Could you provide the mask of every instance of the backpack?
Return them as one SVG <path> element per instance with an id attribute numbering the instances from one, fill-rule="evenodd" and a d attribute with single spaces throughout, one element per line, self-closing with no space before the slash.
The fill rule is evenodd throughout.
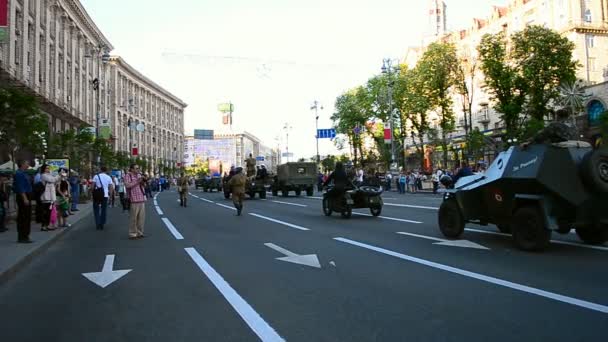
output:
<path id="1" fill-rule="evenodd" d="M 103 183 L 99 175 L 98 173 L 97 176 L 102 186 L 98 188 L 96 183 L 94 183 L 94 187 L 92 195 L 93 197 L 93 201 L 96 203 L 102 203 L 104 198 L 105 198 L 105 195 L 103 187 Z"/>

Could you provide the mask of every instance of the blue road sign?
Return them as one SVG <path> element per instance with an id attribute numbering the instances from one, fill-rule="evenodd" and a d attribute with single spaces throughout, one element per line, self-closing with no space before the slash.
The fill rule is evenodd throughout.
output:
<path id="1" fill-rule="evenodd" d="M 264 156 L 257 156 L 256 159 L 258 161 L 264 161 L 265 160 Z"/>
<path id="2" fill-rule="evenodd" d="M 327 138 L 332 139 L 336 137 L 336 130 L 334 129 L 318 129 L 317 132 L 317 137 L 321 139 Z"/>

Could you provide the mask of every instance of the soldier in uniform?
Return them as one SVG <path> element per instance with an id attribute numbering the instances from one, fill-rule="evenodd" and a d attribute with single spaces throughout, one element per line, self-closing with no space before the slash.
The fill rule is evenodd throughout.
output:
<path id="1" fill-rule="evenodd" d="M 187 207 L 187 201 L 188 189 L 189 181 L 188 177 L 186 177 L 184 173 L 181 173 L 181 176 L 178 181 L 178 189 L 180 196 L 180 206 L 185 207 Z"/>
<path id="2" fill-rule="evenodd" d="M 247 180 L 246 176 L 242 174 L 243 169 L 240 167 L 236 169 L 235 174 L 228 183 L 232 193 L 232 197 L 234 205 L 237 210 L 237 216 L 240 216 L 243 208 L 243 201 L 245 193 L 245 189 Z"/>
<path id="3" fill-rule="evenodd" d="M 256 175 L 256 160 L 250 152 L 249 158 L 245 159 L 247 171 L 247 177 L 251 177 Z"/>
<path id="4" fill-rule="evenodd" d="M 552 122 L 544 128 L 539 131 L 529 140 L 520 145 L 524 148 L 531 144 L 548 144 L 555 143 L 572 140 L 576 140 L 576 129 L 572 127 L 567 124 L 560 122 Z"/>

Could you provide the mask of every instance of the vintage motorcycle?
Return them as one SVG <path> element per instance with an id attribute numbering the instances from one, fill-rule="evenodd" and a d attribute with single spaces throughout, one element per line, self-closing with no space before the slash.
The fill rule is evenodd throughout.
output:
<path id="1" fill-rule="evenodd" d="M 327 216 L 331 216 L 333 212 L 339 212 L 343 218 L 350 218 L 352 215 L 352 209 L 365 208 L 369 208 L 372 215 L 377 217 L 382 213 L 383 201 L 381 197 L 383 190 L 381 187 L 367 186 L 356 186 L 354 185 L 347 188 L 343 195 L 338 197 L 332 195 L 331 191 L 333 187 L 326 187 L 323 195 L 323 199 L 322 203 L 323 207 L 323 213 Z"/>

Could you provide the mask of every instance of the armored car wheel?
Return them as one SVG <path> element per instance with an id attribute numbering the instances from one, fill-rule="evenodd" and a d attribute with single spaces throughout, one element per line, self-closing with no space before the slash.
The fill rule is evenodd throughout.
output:
<path id="1" fill-rule="evenodd" d="M 285 189 L 282 189 L 282 196 L 284 197 L 288 197 L 288 195 L 289 191 Z"/>
<path id="2" fill-rule="evenodd" d="M 301 196 L 301 190 L 299 189 L 295 191 L 295 193 L 297 197 Z"/>
<path id="3" fill-rule="evenodd" d="M 380 206 L 376 207 L 371 207 L 370 210 L 371 214 L 375 217 L 379 216 L 380 215 L 382 211 L 382 207 Z"/>
<path id="4" fill-rule="evenodd" d="M 439 209 L 438 217 L 438 221 L 440 229 L 444 236 L 451 238 L 457 238 L 461 236 L 464 230 L 465 222 L 459 209 L 457 203 L 455 199 L 448 199 L 443 201 Z"/>
<path id="5" fill-rule="evenodd" d="M 507 224 L 498 224 L 496 225 L 498 229 L 501 233 L 510 234 L 511 234 L 511 226 Z"/>
<path id="6" fill-rule="evenodd" d="M 309 196 L 313 196 L 314 192 L 314 190 L 311 186 L 311 188 L 308 188 L 306 191 L 306 195 Z"/>
<path id="7" fill-rule="evenodd" d="M 332 215 L 332 211 L 329 205 L 329 198 L 323 198 L 322 204 L 323 208 L 323 212 L 325 216 L 330 216 Z"/>
<path id="8" fill-rule="evenodd" d="M 266 191 L 263 191 L 259 192 L 259 197 L 262 199 L 266 199 Z"/>
<path id="9" fill-rule="evenodd" d="M 527 206 L 517 209 L 513 218 L 512 231 L 514 240 L 517 247 L 526 251 L 538 251 L 547 247 L 550 242 L 551 231 L 546 228 L 543 217 L 539 209 L 533 206 Z"/>
<path id="10" fill-rule="evenodd" d="M 342 218 L 347 219 L 351 217 L 352 215 L 352 206 L 347 204 L 345 208 L 341 213 Z"/>
<path id="11" fill-rule="evenodd" d="M 274 197 L 278 196 L 278 190 L 274 190 L 273 188 L 272 192 L 272 196 L 276 196 Z"/>
<path id="12" fill-rule="evenodd" d="M 577 228 L 576 232 L 580 239 L 587 244 L 598 245 L 605 243 L 608 239 L 608 226 L 601 226 L 596 228 L 591 227 L 587 227 Z"/>
<path id="13" fill-rule="evenodd" d="M 580 167 L 581 167 L 581 175 L 583 180 L 590 188 L 597 192 L 604 193 L 608 192 L 608 151 L 599 149 L 588 153 L 588 154 L 584 157 Z"/>

